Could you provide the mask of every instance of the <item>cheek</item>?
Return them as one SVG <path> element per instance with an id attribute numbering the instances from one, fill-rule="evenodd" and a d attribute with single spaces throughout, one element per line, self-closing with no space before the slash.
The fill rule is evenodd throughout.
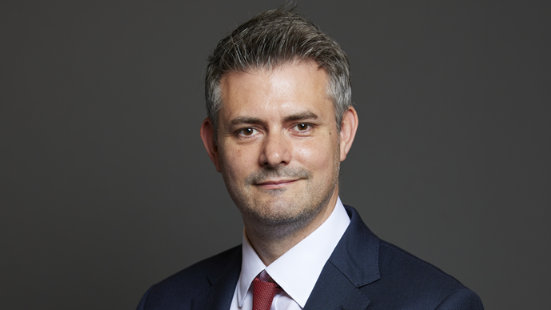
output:
<path id="1" fill-rule="evenodd" d="M 254 159 L 252 155 L 253 152 L 248 152 L 241 148 L 224 148 L 224 152 L 221 152 L 223 165 L 222 169 L 225 174 L 230 178 L 234 179 L 243 177 L 248 176 L 251 171 L 249 171 L 254 163 Z"/>
<path id="2" fill-rule="evenodd" d="M 334 161 L 335 155 L 337 151 L 337 144 L 330 141 L 325 141 L 325 143 L 321 143 L 318 141 L 310 141 L 296 148 L 295 159 L 304 166 L 314 171 L 333 171 Z"/>

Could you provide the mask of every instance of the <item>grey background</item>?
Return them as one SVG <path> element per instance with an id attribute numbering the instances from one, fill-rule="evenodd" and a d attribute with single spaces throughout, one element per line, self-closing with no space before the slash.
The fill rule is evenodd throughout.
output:
<path id="1" fill-rule="evenodd" d="M 258 12 L 278 6 L 282 1 L 3 1 L 0 5 L 0 183 L 0 301 L 2 309 L 134 309 L 145 290 L 152 284 L 201 259 L 240 243 L 242 228 L 240 216 L 208 158 L 199 137 L 199 126 L 204 117 L 202 77 L 206 57 L 225 33 Z M 550 284 L 551 123 L 549 1 L 299 1 L 303 12 L 343 46 L 350 58 L 353 76 L 353 98 L 360 117 L 359 132 L 348 159 L 342 164 L 341 199 L 358 209 L 370 228 L 379 236 L 440 267 L 480 294 L 487 309 L 547 309 Z"/>

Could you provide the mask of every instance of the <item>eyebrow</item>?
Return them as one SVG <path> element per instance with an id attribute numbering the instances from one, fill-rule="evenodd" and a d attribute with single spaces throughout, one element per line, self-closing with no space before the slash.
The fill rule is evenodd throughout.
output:
<path id="1" fill-rule="evenodd" d="M 295 121 L 310 119 L 317 119 L 318 117 L 316 114 L 310 111 L 303 111 L 305 112 L 301 112 L 294 114 L 290 115 L 284 118 L 284 122 Z M 265 122 L 260 119 L 261 118 L 254 117 L 244 116 L 240 116 L 231 120 L 231 125 L 248 124 L 261 124 Z"/>
<path id="2" fill-rule="evenodd" d="M 258 124 L 263 123 L 261 119 L 259 118 L 254 117 L 240 116 L 241 117 L 237 117 L 231 120 L 231 125 L 248 124 Z"/>
<path id="3" fill-rule="evenodd" d="M 316 114 L 310 111 L 306 111 L 302 112 L 285 117 L 285 121 L 296 121 L 310 119 L 317 119 L 318 117 Z"/>

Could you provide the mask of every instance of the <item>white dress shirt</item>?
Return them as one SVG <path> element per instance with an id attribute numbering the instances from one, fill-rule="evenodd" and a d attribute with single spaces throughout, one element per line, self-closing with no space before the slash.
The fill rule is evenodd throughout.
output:
<path id="1" fill-rule="evenodd" d="M 304 307 L 325 264 L 350 223 L 349 218 L 339 197 L 335 206 L 335 208 L 327 220 L 318 228 L 271 264 L 266 267 L 246 238 L 243 233 L 242 258 L 242 264 L 241 273 L 233 297 L 230 310 L 252 310 L 253 300 L 252 280 L 264 270 L 284 291 L 275 296 L 272 303 L 271 310 L 298 310 Z"/>

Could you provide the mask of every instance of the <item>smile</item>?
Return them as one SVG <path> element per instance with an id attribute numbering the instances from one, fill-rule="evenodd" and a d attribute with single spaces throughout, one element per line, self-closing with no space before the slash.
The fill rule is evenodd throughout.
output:
<path id="1" fill-rule="evenodd" d="M 264 189 L 280 189 L 285 187 L 298 181 L 298 179 L 294 179 L 290 180 L 270 180 L 261 182 L 256 184 L 258 186 Z"/>

